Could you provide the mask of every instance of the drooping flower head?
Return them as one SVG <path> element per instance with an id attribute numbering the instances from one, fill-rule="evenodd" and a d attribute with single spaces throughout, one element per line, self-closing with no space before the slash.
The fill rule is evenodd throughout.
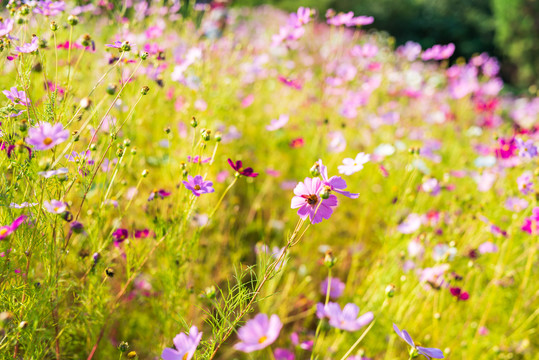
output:
<path id="1" fill-rule="evenodd" d="M 434 348 L 427 348 L 420 346 L 416 346 L 408 332 L 405 330 L 400 330 L 394 323 L 393 326 L 394 330 L 398 336 L 402 338 L 406 343 L 412 347 L 413 352 L 415 352 L 415 355 L 420 354 L 424 356 L 430 360 L 430 358 L 442 359 L 444 358 L 443 353 L 441 350 Z"/>
<path id="2" fill-rule="evenodd" d="M 188 181 L 182 181 L 186 188 L 191 191 L 194 195 L 198 197 L 202 194 L 212 193 L 215 191 L 213 187 L 213 183 L 210 181 L 205 181 L 201 175 L 197 175 L 193 177 L 189 175 L 188 177 Z"/>
<path id="3" fill-rule="evenodd" d="M 345 180 L 338 176 L 333 176 L 330 178 L 328 177 L 327 168 L 323 163 L 320 158 L 314 167 L 318 166 L 318 168 L 323 180 L 323 185 L 331 191 L 333 191 L 347 197 L 354 199 L 358 198 L 359 194 L 343 190 L 347 188 L 347 184 Z"/>
<path id="4" fill-rule="evenodd" d="M 305 178 L 304 182 L 298 183 L 294 190 L 295 195 L 292 199 L 291 206 L 292 209 L 298 209 L 298 214 L 304 221 L 308 216 L 312 224 L 320 223 L 324 219 L 329 219 L 333 213 L 333 209 L 338 205 L 338 200 L 336 196 L 331 193 L 327 199 L 321 199 L 320 194 L 324 187 L 322 181 L 318 178 Z"/>
<path id="5" fill-rule="evenodd" d="M 2 240 L 6 238 L 10 235 L 27 219 L 27 215 L 21 215 L 10 224 L 11 225 L 0 226 L 0 240 Z"/>
<path id="6" fill-rule="evenodd" d="M 330 325 L 336 328 L 351 332 L 356 331 L 369 324 L 373 320 L 374 316 L 372 312 L 368 312 L 360 316 L 359 315 L 359 307 L 352 303 L 346 304 L 342 310 L 337 303 L 330 302 L 326 305 L 319 303 L 317 305 L 317 316 L 320 318 L 328 318 Z"/>
<path id="7" fill-rule="evenodd" d="M 61 143 L 68 139 L 69 135 L 69 130 L 64 130 L 62 124 L 58 123 L 54 125 L 44 122 L 37 127 L 30 128 L 28 132 L 28 136 L 25 140 L 29 145 L 33 145 L 35 150 L 48 150 Z"/>
<path id="8" fill-rule="evenodd" d="M 274 314 L 270 318 L 265 314 L 259 314 L 250 320 L 238 331 L 238 335 L 240 342 L 234 345 L 234 349 L 248 353 L 263 349 L 272 344 L 278 338 L 280 331 L 283 326 L 278 316 Z"/>
<path id="9" fill-rule="evenodd" d="M 193 356 L 202 337 L 202 333 L 198 331 L 197 326 L 192 326 L 190 329 L 189 334 L 181 333 L 175 336 L 173 340 L 173 343 L 176 349 L 170 348 L 165 348 L 160 356 L 164 360 L 190 360 Z"/>
<path id="10" fill-rule="evenodd" d="M 236 176 L 238 176 L 242 175 L 248 177 L 253 177 L 253 178 L 258 176 L 258 173 L 255 173 L 253 169 L 251 167 L 243 168 L 243 166 L 242 161 L 239 160 L 234 163 L 229 157 L 228 161 L 229 165 L 236 171 Z"/>

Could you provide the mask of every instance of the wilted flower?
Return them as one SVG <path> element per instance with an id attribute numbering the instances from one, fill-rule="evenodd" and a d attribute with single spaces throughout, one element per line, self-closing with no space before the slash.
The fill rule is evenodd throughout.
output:
<path id="1" fill-rule="evenodd" d="M 273 343 L 278 337 L 281 329 L 283 325 L 277 315 L 273 315 L 268 319 L 267 314 L 259 314 L 247 322 L 243 327 L 238 330 L 238 335 L 240 342 L 234 345 L 234 349 L 248 353 L 265 348 Z"/>
<path id="2" fill-rule="evenodd" d="M 202 333 L 198 331 L 197 326 L 192 326 L 190 329 L 189 334 L 181 333 L 175 336 L 173 340 L 173 343 L 176 349 L 170 348 L 165 348 L 162 353 L 161 356 L 163 360 L 190 360 L 193 356 L 202 337 Z"/>

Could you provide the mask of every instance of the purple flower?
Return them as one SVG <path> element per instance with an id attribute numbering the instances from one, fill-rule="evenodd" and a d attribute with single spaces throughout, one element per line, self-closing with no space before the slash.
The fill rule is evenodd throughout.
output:
<path id="1" fill-rule="evenodd" d="M 524 220 L 524 223 L 521 229 L 525 232 L 526 232 L 532 235 L 539 235 L 539 207 L 535 207 L 532 212 L 532 216 L 529 217 Z"/>
<path id="2" fill-rule="evenodd" d="M 90 158 L 91 152 L 90 150 L 85 151 L 87 152 L 82 152 L 78 153 L 75 151 L 71 151 L 73 152 L 69 155 L 65 155 L 65 158 L 72 162 L 74 162 L 78 164 L 84 164 L 93 165 L 94 161 Z"/>
<path id="3" fill-rule="evenodd" d="M 47 0 L 39 2 L 38 1 L 36 8 L 34 9 L 34 13 L 36 13 L 41 14 L 45 16 L 54 16 L 58 15 L 65 10 L 65 5 L 64 1 L 56 1 Z"/>
<path id="4" fill-rule="evenodd" d="M 431 178 L 422 183 L 421 188 L 421 190 L 427 193 L 429 193 L 433 196 L 435 196 L 439 194 L 441 188 L 437 179 L 433 178 Z"/>
<path id="5" fill-rule="evenodd" d="M 33 207 L 37 205 L 39 204 L 37 203 L 32 203 L 24 202 L 20 204 L 19 204 L 12 202 L 11 202 L 9 206 L 11 208 L 21 209 L 22 208 Z"/>
<path id="6" fill-rule="evenodd" d="M 122 228 L 118 228 L 113 232 L 112 236 L 114 240 L 114 245 L 115 247 L 119 247 L 119 244 L 123 242 L 128 238 L 129 234 L 127 229 Z"/>
<path id="7" fill-rule="evenodd" d="M 347 192 L 343 189 L 346 189 L 347 185 L 345 180 L 338 176 L 333 176 L 330 178 L 328 178 L 327 171 L 327 167 L 323 164 L 321 159 L 314 165 L 317 166 L 321 175 L 323 179 L 323 185 L 329 188 L 330 191 L 333 191 L 347 197 L 354 199 L 358 198 L 360 194 Z"/>
<path id="8" fill-rule="evenodd" d="M 343 165 L 338 166 L 339 174 L 350 175 L 363 169 L 364 164 L 370 161 L 370 155 L 362 152 L 356 155 L 355 159 L 349 158 L 345 158 L 343 161 Z"/>
<path id="9" fill-rule="evenodd" d="M 60 169 L 46 171 L 38 172 L 39 175 L 44 177 L 45 178 L 49 178 L 53 176 L 62 174 L 66 174 L 68 173 L 68 169 L 66 168 L 58 168 Z"/>
<path id="10" fill-rule="evenodd" d="M 105 44 L 105 47 L 114 48 L 120 49 L 122 46 L 122 41 L 117 41 L 119 40 L 115 41 L 111 44 Z"/>
<path id="11" fill-rule="evenodd" d="M 517 183 L 519 191 L 524 195 L 532 193 L 534 191 L 533 186 L 533 175 L 531 171 L 525 171 L 522 175 L 517 178 Z"/>
<path id="12" fill-rule="evenodd" d="M 283 127 L 287 124 L 289 120 L 289 116 L 287 115 L 281 115 L 280 114 L 279 119 L 272 119 L 270 125 L 269 125 L 266 126 L 266 130 L 270 131 L 274 131 L 279 129 Z"/>
<path id="13" fill-rule="evenodd" d="M 64 213 L 67 209 L 67 205 L 63 202 L 58 200 L 51 200 L 50 202 L 46 201 L 44 201 L 43 205 L 46 210 L 51 213 L 56 214 L 60 214 Z"/>
<path id="14" fill-rule="evenodd" d="M 275 360 L 295 360 L 295 356 L 294 353 L 286 349 L 280 348 L 276 348 L 273 354 L 275 358 Z"/>
<path id="15" fill-rule="evenodd" d="M 43 122 L 40 126 L 36 127 L 30 128 L 28 132 L 28 136 L 25 140 L 29 145 L 33 145 L 36 150 L 47 150 L 63 142 L 68 139 L 69 135 L 69 130 L 64 130 L 62 124 L 58 123 L 52 126 L 50 123 Z"/>
<path id="16" fill-rule="evenodd" d="M 507 209 L 511 211 L 518 212 L 528 207 L 528 201 L 524 199 L 522 199 L 518 197 L 508 197 L 505 203 L 506 210 Z"/>
<path id="17" fill-rule="evenodd" d="M 320 197 L 320 193 L 323 188 L 322 181 L 318 178 L 305 178 L 304 182 L 298 183 L 294 189 L 294 194 L 297 195 L 293 197 L 291 203 L 291 208 L 294 209 L 298 208 L 298 214 L 304 221 L 308 216 L 312 224 L 320 223 L 324 219 L 329 219 L 334 209 L 338 203 L 337 197 L 331 194 L 327 199 L 323 199 Z"/>
<path id="18" fill-rule="evenodd" d="M 538 155 L 538 150 L 536 146 L 534 144 L 533 140 L 523 141 L 522 139 L 518 138 L 516 140 L 516 144 L 519 151 L 519 156 L 522 157 L 527 157 L 532 158 Z"/>
<path id="19" fill-rule="evenodd" d="M 400 331 L 398 327 L 393 323 L 393 328 L 398 335 L 418 353 L 424 356 L 430 360 L 430 358 L 442 359 L 444 358 L 443 353 L 441 350 L 434 348 L 427 348 L 415 345 L 411 337 L 406 330 Z"/>
<path id="20" fill-rule="evenodd" d="M 37 36 L 34 36 L 31 41 L 30 43 L 26 43 L 20 46 L 16 46 L 15 49 L 17 52 L 24 53 L 30 53 L 34 52 L 38 49 L 38 45 L 39 39 Z"/>
<path id="21" fill-rule="evenodd" d="M 353 303 L 349 303 L 341 310 L 340 306 L 336 303 L 330 302 L 326 305 L 319 303 L 317 305 L 317 316 L 320 318 L 328 318 L 330 325 L 336 328 L 351 332 L 356 331 L 369 324 L 373 320 L 374 316 L 372 312 L 368 312 L 358 317 L 360 308 Z"/>
<path id="22" fill-rule="evenodd" d="M 135 230 L 135 238 L 146 238 L 148 237 L 150 233 L 149 229 L 145 228 L 147 229 L 139 230 Z"/>
<path id="23" fill-rule="evenodd" d="M 239 160 L 234 163 L 229 157 L 228 161 L 229 165 L 236 171 L 236 176 L 242 175 L 248 177 L 257 177 L 259 173 L 255 173 L 253 169 L 250 167 L 248 167 L 244 169 L 242 165 L 242 161 Z"/>
<path id="24" fill-rule="evenodd" d="M 494 243 L 490 242 L 483 242 L 478 248 L 479 253 L 482 254 L 490 253 L 494 253 L 498 251 L 498 248 Z"/>
<path id="25" fill-rule="evenodd" d="M 166 191 L 167 190 L 162 189 L 156 190 L 158 189 L 154 189 L 151 193 L 148 199 L 148 201 L 150 201 L 154 200 L 156 195 L 162 199 L 163 199 L 166 197 L 170 196 L 171 193 Z"/>
<path id="26" fill-rule="evenodd" d="M 8 35 L 13 29 L 14 21 L 10 18 L 0 21 L 0 37 L 2 37 Z"/>
<path id="27" fill-rule="evenodd" d="M 183 181 L 183 183 L 188 190 L 191 190 L 194 195 L 198 197 L 202 194 L 208 193 L 212 193 L 215 191 L 213 187 L 213 183 L 210 181 L 205 181 L 201 175 L 197 175 L 193 178 L 190 174 L 188 177 L 188 181 Z"/>
<path id="28" fill-rule="evenodd" d="M 170 348 L 165 348 L 160 356 L 164 360 L 190 360 L 193 356 L 202 337 L 202 333 L 198 331 L 197 326 L 192 326 L 190 329 L 189 334 L 181 333 L 175 336 L 173 340 L 173 343 L 176 349 Z"/>
<path id="29" fill-rule="evenodd" d="M 407 217 L 401 224 L 399 224 L 397 228 L 399 232 L 403 233 L 404 234 L 410 234 L 414 232 L 419 229 L 423 221 L 423 218 L 419 215 L 415 213 L 410 213 Z"/>
<path id="30" fill-rule="evenodd" d="M 323 295 L 326 296 L 328 288 L 328 284 L 330 286 L 329 295 L 331 299 L 336 299 L 340 297 L 344 291 L 345 287 L 345 283 L 344 283 L 338 278 L 333 277 L 331 278 L 331 282 L 329 284 L 329 277 L 328 277 L 321 283 L 320 290 Z"/>
<path id="31" fill-rule="evenodd" d="M 263 349 L 272 344 L 278 337 L 281 329 L 283 325 L 277 315 L 273 315 L 268 319 L 267 314 L 259 314 L 247 322 L 243 327 L 238 330 L 238 335 L 240 342 L 234 345 L 234 349 L 248 353 Z"/>
<path id="32" fill-rule="evenodd" d="M 0 240 L 2 240 L 6 238 L 10 235 L 27 219 L 27 215 L 21 215 L 21 216 L 14 220 L 11 225 L 0 226 Z"/>
<path id="33" fill-rule="evenodd" d="M 26 94 L 25 91 L 20 91 L 15 87 L 11 87 L 10 90 L 3 90 L 2 93 L 10 100 L 15 104 L 20 104 L 26 107 L 29 102 Z"/>

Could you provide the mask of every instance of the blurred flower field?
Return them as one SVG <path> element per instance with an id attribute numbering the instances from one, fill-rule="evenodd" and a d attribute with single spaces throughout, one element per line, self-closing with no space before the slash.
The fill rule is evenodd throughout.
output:
<path id="1" fill-rule="evenodd" d="M 292 15 L 269 7 L 231 9 L 216 1 L 210 5 L 139 1 L 111 2 L 11 1 L 2 9 L 0 25 L 0 359 L 155 359 L 382 360 L 425 358 L 468 359 L 539 359 L 538 237 L 539 233 L 539 98 L 515 96 L 505 91 L 497 60 L 484 53 L 465 59 L 452 57 L 456 46 L 444 43 L 425 50 L 412 41 L 395 48 L 393 38 L 361 27 L 377 21 L 367 14 L 319 13 L 301 6 Z"/>

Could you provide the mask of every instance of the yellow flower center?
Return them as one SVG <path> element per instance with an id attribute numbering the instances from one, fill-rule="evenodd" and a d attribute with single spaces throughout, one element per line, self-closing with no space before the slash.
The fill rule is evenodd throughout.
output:
<path id="1" fill-rule="evenodd" d="M 263 337 L 259 338 L 258 343 L 260 344 L 264 343 L 267 339 L 267 337 L 265 336 L 261 336 Z"/>
<path id="2" fill-rule="evenodd" d="M 49 145 L 53 142 L 52 138 L 48 137 L 46 137 L 43 141 L 43 142 L 45 145 Z"/>
<path id="3" fill-rule="evenodd" d="M 318 200 L 318 196 L 314 194 L 310 194 L 312 195 L 308 196 L 306 200 L 309 205 L 313 205 L 317 204 Z"/>
<path id="4" fill-rule="evenodd" d="M 5 235 L 8 231 L 9 230 L 5 228 L 1 228 L 0 231 L 0 236 L 1 236 Z"/>
<path id="5" fill-rule="evenodd" d="M 504 151 L 508 151 L 510 148 L 510 146 L 506 144 L 505 145 L 504 144 L 502 148 L 503 150 Z"/>
<path id="6" fill-rule="evenodd" d="M 183 360 L 187 360 L 188 358 L 189 353 L 185 353 L 182 359 Z"/>
<path id="7" fill-rule="evenodd" d="M 196 190 L 200 190 L 201 189 L 200 185 L 195 185 L 194 188 Z"/>

